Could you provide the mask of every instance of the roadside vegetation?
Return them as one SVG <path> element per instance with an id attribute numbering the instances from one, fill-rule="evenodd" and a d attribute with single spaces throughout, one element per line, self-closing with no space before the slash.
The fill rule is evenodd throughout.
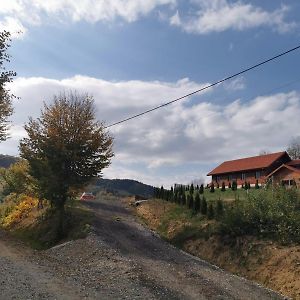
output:
<path id="1" fill-rule="evenodd" d="M 181 186 L 165 190 L 164 188 L 156 189 L 156 197 L 177 204 L 175 211 L 181 212 L 183 206 L 185 212 L 187 208 L 192 220 L 200 220 L 211 221 L 214 227 L 204 234 L 218 234 L 224 236 L 236 237 L 250 235 L 260 238 L 265 238 L 278 241 L 283 244 L 300 243 L 300 192 L 295 188 L 288 189 L 280 186 L 271 186 L 263 188 L 232 189 L 227 189 L 222 191 L 220 187 L 215 189 L 212 193 L 212 188 L 194 187 L 192 185 L 187 187 Z M 195 234 L 203 234 L 203 232 L 199 233 L 196 229 Z M 186 231 L 194 232 L 191 228 Z"/>
<path id="2" fill-rule="evenodd" d="M 217 188 L 212 194 L 209 188 L 204 188 L 200 194 L 200 188 L 182 187 L 177 187 L 177 194 L 176 189 L 166 190 L 162 188 L 156 190 L 156 198 L 143 203 L 137 207 L 137 214 L 146 225 L 157 232 L 163 238 L 174 245 L 192 254 L 223 268 L 228 271 L 255 281 L 295 299 L 300 299 L 299 265 L 300 259 L 300 200 L 299 189 L 286 189 L 282 187 L 274 187 L 245 190 L 241 189 L 234 191 L 228 189 L 224 192 Z"/>
<path id="3" fill-rule="evenodd" d="M 7 169 L 0 169 L 0 229 L 8 231 L 13 235 L 25 242 L 35 249 L 45 249 L 50 247 L 59 242 L 86 237 L 90 229 L 94 216 L 92 212 L 82 205 L 76 198 L 67 200 L 65 207 L 64 224 L 64 236 L 62 240 L 57 237 L 57 227 L 59 223 L 59 216 L 57 210 L 51 206 L 50 202 L 44 199 L 40 200 L 36 191 L 35 181 L 29 174 L 29 165 L 25 160 L 21 160 L 11 166 Z"/>

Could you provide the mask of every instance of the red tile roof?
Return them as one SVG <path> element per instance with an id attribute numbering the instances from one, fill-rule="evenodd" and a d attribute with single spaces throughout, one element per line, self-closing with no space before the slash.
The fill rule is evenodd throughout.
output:
<path id="1" fill-rule="evenodd" d="M 269 154 L 252 157 L 244 158 L 235 160 L 227 161 L 224 162 L 207 174 L 208 176 L 213 175 L 227 173 L 237 172 L 241 171 L 250 170 L 261 169 L 269 167 L 271 164 L 280 158 L 284 155 L 288 155 L 287 154 L 284 150 L 284 152 L 280 152 Z"/>
<path id="2" fill-rule="evenodd" d="M 286 163 L 286 165 L 295 166 L 296 165 L 300 165 L 300 159 L 295 159 L 297 160 L 291 160 L 290 162 Z"/>

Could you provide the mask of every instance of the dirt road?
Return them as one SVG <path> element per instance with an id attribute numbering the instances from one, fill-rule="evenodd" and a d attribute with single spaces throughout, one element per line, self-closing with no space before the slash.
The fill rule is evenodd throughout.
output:
<path id="1" fill-rule="evenodd" d="M 119 201 L 107 201 L 103 200 L 86 204 L 96 212 L 97 217 L 95 226 L 97 235 L 101 237 L 109 246 L 119 251 L 121 255 L 137 262 L 139 267 L 137 271 L 139 280 L 153 288 L 153 294 L 154 298 L 168 299 L 276 299 L 282 299 L 283 297 L 254 283 L 228 273 L 216 267 L 177 249 L 160 239 L 160 238 L 137 222 L 128 209 Z"/>
<path id="2" fill-rule="evenodd" d="M 0 299 L 110 299 L 262 299 L 283 299 L 283 297 L 246 280 L 227 273 L 205 262 L 191 256 L 169 245 L 143 226 L 136 222 L 135 218 L 121 201 L 113 201 L 97 200 L 98 201 L 85 203 L 96 212 L 96 220 L 94 226 L 94 232 L 85 239 L 69 242 L 45 251 L 34 251 L 17 242 L 0 232 Z"/>

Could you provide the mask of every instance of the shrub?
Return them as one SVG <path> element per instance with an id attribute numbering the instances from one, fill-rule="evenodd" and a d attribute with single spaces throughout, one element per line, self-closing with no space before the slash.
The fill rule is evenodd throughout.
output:
<path id="1" fill-rule="evenodd" d="M 254 194 L 251 193 L 247 198 L 242 200 L 243 201 L 236 200 L 230 208 L 226 210 L 221 223 L 221 232 L 235 236 L 248 234 L 253 235 L 266 237 L 278 240 L 283 243 L 289 243 L 293 242 L 300 243 L 300 197 L 299 192 L 295 189 L 286 190 L 280 186 L 271 190 L 266 190 L 260 189 L 260 191 Z"/>
<path id="2" fill-rule="evenodd" d="M 219 217 L 223 216 L 224 208 L 223 201 L 220 199 L 217 200 L 216 209 L 216 213 L 217 217 Z"/>
<path id="3" fill-rule="evenodd" d="M 207 214 L 208 219 L 213 219 L 214 217 L 214 209 L 212 203 L 209 203 L 208 207 Z"/>
<path id="4" fill-rule="evenodd" d="M 214 183 L 212 182 L 210 186 L 210 192 L 213 193 L 215 192 Z"/>
<path id="5" fill-rule="evenodd" d="M 203 197 L 203 198 L 201 202 L 201 214 L 206 215 L 207 213 L 207 202 L 204 196 Z"/>
<path id="6" fill-rule="evenodd" d="M 238 182 L 234 181 L 232 183 L 231 189 L 234 191 L 238 190 L 237 189 L 237 183 Z"/>
<path id="7" fill-rule="evenodd" d="M 201 201 L 200 203 L 200 197 L 199 193 L 196 193 L 194 205 L 194 210 L 197 212 L 201 211 L 200 210 Z"/>
<path id="8" fill-rule="evenodd" d="M 193 196 L 190 194 L 189 193 L 187 197 L 188 207 L 189 209 L 193 209 Z"/>
<path id="9" fill-rule="evenodd" d="M 257 181 L 256 179 L 255 188 L 255 189 L 259 189 L 258 179 Z"/>
<path id="10" fill-rule="evenodd" d="M 221 190 L 222 192 L 226 191 L 225 183 L 223 182 L 222 181 L 222 186 Z"/>
<path id="11" fill-rule="evenodd" d="M 199 193 L 202 194 L 204 193 L 204 187 L 202 183 L 200 186 Z"/>
<path id="12" fill-rule="evenodd" d="M 181 199 L 181 204 L 184 205 L 186 205 L 186 196 L 184 192 Z"/>

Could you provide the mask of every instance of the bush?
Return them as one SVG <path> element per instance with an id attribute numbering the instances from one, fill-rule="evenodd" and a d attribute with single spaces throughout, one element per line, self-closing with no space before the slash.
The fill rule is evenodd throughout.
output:
<path id="1" fill-rule="evenodd" d="M 218 218 L 222 216 L 223 216 L 224 210 L 224 208 L 223 201 L 220 199 L 217 200 L 216 209 L 216 215 Z"/>
<path id="2" fill-rule="evenodd" d="M 235 236 L 242 235 L 255 235 L 275 239 L 283 243 L 289 243 L 293 242 L 300 243 L 300 197 L 299 192 L 295 189 L 286 190 L 285 188 L 279 187 L 270 190 L 260 190 L 256 193 L 251 194 L 245 199 L 241 200 L 236 200 L 231 207 L 226 210 L 221 222 L 221 232 L 225 234 L 230 234 Z"/>
<path id="3" fill-rule="evenodd" d="M 222 181 L 222 186 L 221 190 L 222 192 L 226 191 L 225 183 L 223 182 Z"/>
<path id="4" fill-rule="evenodd" d="M 203 197 L 203 198 L 201 202 L 201 214 L 206 215 L 207 213 L 207 202 L 204 196 Z"/>
<path id="5" fill-rule="evenodd" d="M 202 183 L 200 186 L 199 193 L 202 194 L 204 193 L 204 187 Z"/>
<path id="6" fill-rule="evenodd" d="M 213 193 L 215 192 L 214 183 L 211 183 L 210 188 L 210 192 Z"/>
<path id="7" fill-rule="evenodd" d="M 199 193 L 196 193 L 194 206 L 194 210 L 197 212 L 201 211 L 200 210 L 200 205 L 201 205 L 200 201 L 200 197 Z"/>
<path id="8" fill-rule="evenodd" d="M 212 203 L 209 203 L 208 207 L 207 214 L 208 219 L 213 219 L 214 217 L 214 209 Z"/>
<path id="9" fill-rule="evenodd" d="M 231 187 L 232 190 L 235 191 L 237 190 L 237 182 L 235 181 L 233 181 Z"/>
<path id="10" fill-rule="evenodd" d="M 193 209 L 193 196 L 190 194 L 188 194 L 187 199 L 188 203 L 188 207 L 189 209 Z"/>

